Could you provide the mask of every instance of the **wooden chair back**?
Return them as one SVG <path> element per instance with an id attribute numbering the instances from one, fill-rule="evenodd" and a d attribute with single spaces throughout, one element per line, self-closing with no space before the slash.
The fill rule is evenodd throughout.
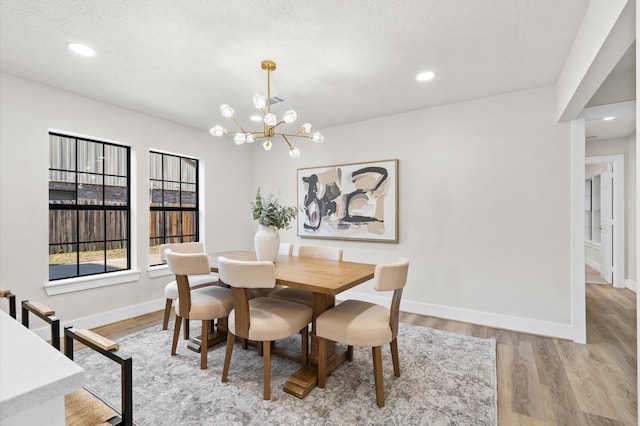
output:
<path id="1" fill-rule="evenodd" d="M 397 338 L 399 317 L 399 310 L 403 289 L 406 284 L 409 264 L 408 259 L 401 257 L 396 263 L 377 265 L 374 274 L 374 288 L 378 291 L 394 291 L 390 309 L 390 325 L 392 332 L 393 339 Z"/>
<path id="2" fill-rule="evenodd" d="M 218 274 L 221 282 L 231 287 L 233 297 L 236 335 L 240 337 L 248 339 L 249 334 L 250 322 L 249 294 L 248 289 L 271 288 L 275 287 L 275 268 L 272 262 L 268 261 L 238 261 L 220 257 L 218 260 Z"/>
<path id="3" fill-rule="evenodd" d="M 192 253 L 177 253 L 170 249 L 166 249 L 165 254 L 169 270 L 175 274 L 178 290 L 178 300 L 181 317 L 189 319 L 188 314 L 191 307 L 191 292 L 189 282 L 189 275 L 208 275 L 210 272 L 210 266 L 208 256 L 204 253 L 200 252 Z"/>

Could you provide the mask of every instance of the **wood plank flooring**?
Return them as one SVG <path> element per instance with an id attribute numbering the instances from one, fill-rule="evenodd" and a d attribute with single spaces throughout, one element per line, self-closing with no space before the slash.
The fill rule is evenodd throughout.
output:
<path id="1" fill-rule="evenodd" d="M 587 284 L 601 284 L 608 285 L 608 284 L 605 279 L 601 276 L 599 271 L 587 265 L 585 265 L 585 280 Z"/>
<path id="2" fill-rule="evenodd" d="M 589 284 L 586 288 L 587 314 L 587 345 L 582 345 L 567 341 L 412 314 L 402 313 L 399 319 L 403 322 L 482 338 L 495 337 L 497 350 L 498 408 L 498 425 L 638 425 L 637 404 L 636 295 L 629 290 Z M 99 334 L 114 339 L 162 321 L 161 311 L 95 329 Z"/>

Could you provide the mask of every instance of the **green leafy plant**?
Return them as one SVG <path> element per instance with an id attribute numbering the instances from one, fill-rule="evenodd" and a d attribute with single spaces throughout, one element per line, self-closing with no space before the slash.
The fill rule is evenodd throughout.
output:
<path id="1" fill-rule="evenodd" d="M 277 198 L 271 196 L 264 198 L 261 194 L 259 186 L 256 193 L 255 202 L 251 203 L 252 207 L 253 219 L 258 221 L 259 224 L 263 226 L 274 226 L 279 229 L 289 229 L 291 222 L 297 215 L 297 211 L 294 207 L 282 205 Z"/>

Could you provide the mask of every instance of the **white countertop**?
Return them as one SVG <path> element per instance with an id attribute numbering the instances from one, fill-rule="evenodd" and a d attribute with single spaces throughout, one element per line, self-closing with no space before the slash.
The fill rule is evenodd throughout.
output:
<path id="1" fill-rule="evenodd" d="M 69 393 L 83 386 L 83 369 L 58 351 L 52 346 L 12 318 L 5 312 L 0 309 L 0 420 L 35 407 L 52 399 Z"/>

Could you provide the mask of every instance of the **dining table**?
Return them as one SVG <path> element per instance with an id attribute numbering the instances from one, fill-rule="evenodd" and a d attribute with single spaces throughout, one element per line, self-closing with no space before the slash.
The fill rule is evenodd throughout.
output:
<path id="1" fill-rule="evenodd" d="M 311 337 L 311 350 L 308 363 L 295 372 L 289 377 L 284 386 L 284 391 L 300 398 L 304 398 L 317 384 L 318 341 L 315 332 L 315 319 L 321 314 L 335 305 L 335 297 L 340 293 L 367 281 L 373 278 L 376 264 L 342 261 L 283 255 L 279 255 L 274 263 L 276 279 L 276 284 L 306 290 L 312 292 L 312 307 L 313 311 Z M 256 261 L 256 255 L 254 251 L 235 250 L 212 253 L 208 254 L 212 272 L 218 272 L 217 259 L 221 257 L 242 261 Z M 326 354 L 328 374 L 347 359 L 347 348 L 328 341 Z"/>

